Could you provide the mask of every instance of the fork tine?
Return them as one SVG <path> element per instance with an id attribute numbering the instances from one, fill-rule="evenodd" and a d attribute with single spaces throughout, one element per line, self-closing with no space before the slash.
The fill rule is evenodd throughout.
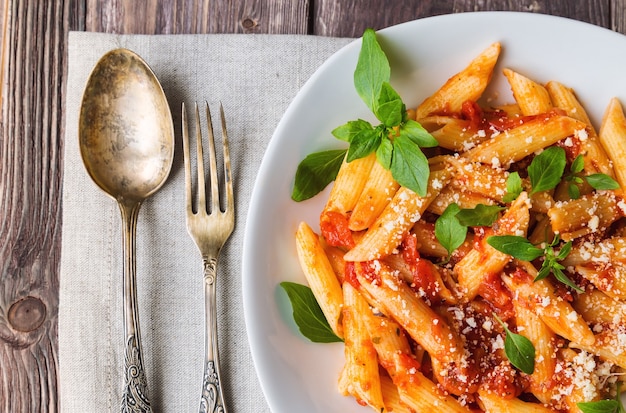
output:
<path id="1" fill-rule="evenodd" d="M 223 144 L 224 172 L 224 176 L 226 196 L 226 203 L 225 210 L 228 212 L 232 212 L 234 205 L 233 187 L 231 173 L 231 166 L 227 130 L 223 106 L 220 102 L 220 114 L 222 130 Z"/>
<path id="2" fill-rule="evenodd" d="M 203 148 L 201 126 L 199 110 L 198 104 L 195 102 L 196 126 L 197 161 L 197 184 L 198 188 L 197 203 L 197 212 L 206 211 L 206 198 L 204 162 Z M 209 121 L 209 135 L 211 135 L 211 129 L 210 118 Z"/>
<path id="3" fill-rule="evenodd" d="M 209 140 L 209 156 L 210 172 L 211 194 L 211 212 L 218 212 L 220 209 L 219 188 L 218 179 L 217 164 L 215 147 L 214 136 L 209 106 L 207 101 L 206 103 L 206 113 L 208 125 Z"/>
<path id="4" fill-rule="evenodd" d="M 184 102 L 182 104 L 182 121 L 183 153 L 184 159 L 185 181 L 186 207 L 188 212 L 192 212 L 193 196 L 192 192 L 191 173 L 190 153 L 189 144 L 189 139 L 188 122 L 186 112 L 186 108 Z"/>

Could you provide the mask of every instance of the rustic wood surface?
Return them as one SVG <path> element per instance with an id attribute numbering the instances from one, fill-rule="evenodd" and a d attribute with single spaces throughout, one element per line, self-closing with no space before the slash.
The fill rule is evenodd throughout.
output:
<path id="1" fill-rule="evenodd" d="M 0 294 L 0 412 L 13 413 L 54 412 L 59 410 L 57 370 L 57 326 L 61 232 L 61 196 L 63 169 L 64 103 L 67 34 L 69 30 L 121 33 L 290 33 L 330 36 L 358 37 L 366 27 L 379 28 L 427 16 L 472 11 L 505 10 L 552 14 L 576 19 L 626 33 L 625 0 L 508 0 L 431 0 L 380 1 L 376 0 L 205 0 L 0 0 Z"/>

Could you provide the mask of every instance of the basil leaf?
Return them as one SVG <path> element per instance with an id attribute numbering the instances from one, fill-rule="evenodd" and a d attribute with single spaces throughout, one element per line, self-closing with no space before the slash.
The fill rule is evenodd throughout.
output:
<path id="1" fill-rule="evenodd" d="M 377 108 L 376 116 L 386 127 L 391 128 L 397 126 L 402 122 L 404 105 L 401 99 L 397 99 L 384 103 Z"/>
<path id="2" fill-rule="evenodd" d="M 511 235 L 501 235 L 499 236 L 491 236 L 487 238 L 487 243 L 497 250 L 504 253 L 512 256 L 515 258 L 525 261 L 532 261 L 543 255 L 544 251 L 540 248 L 536 247 L 525 238 L 523 237 Z"/>
<path id="3" fill-rule="evenodd" d="M 293 200 L 299 202 L 311 198 L 320 192 L 331 182 L 335 179 L 345 156 L 347 150 L 330 150 L 310 154 L 300 163 L 296 171 L 294 187 L 291 196 Z"/>
<path id="4" fill-rule="evenodd" d="M 400 96 L 388 82 L 384 82 L 383 81 L 378 99 L 378 105 L 374 113 L 379 120 L 388 128 L 392 128 L 399 125 L 404 119 L 404 115 L 406 112 L 406 108 Z"/>
<path id="5" fill-rule="evenodd" d="M 377 160 L 386 170 L 390 170 L 392 158 L 393 150 L 393 145 L 391 141 L 388 137 L 383 137 L 379 146 L 376 152 Z"/>
<path id="6" fill-rule="evenodd" d="M 535 358 L 535 349 L 531 341 L 527 338 L 521 335 L 512 332 L 506 328 L 505 348 L 505 352 L 511 364 L 526 374 L 532 374 L 534 370 Z"/>
<path id="7" fill-rule="evenodd" d="M 369 129 L 363 130 L 353 136 L 348 151 L 347 158 L 347 162 L 352 162 L 353 160 L 365 157 L 376 150 L 380 144 L 381 140 L 381 131 L 378 127 L 374 129 Z"/>
<path id="8" fill-rule="evenodd" d="M 421 124 L 416 121 L 409 119 L 401 126 L 400 131 L 401 134 L 409 138 L 416 144 L 420 147 L 434 147 L 438 146 L 438 142 Z"/>
<path id="9" fill-rule="evenodd" d="M 551 267 L 549 261 L 545 260 L 542 264 L 541 268 L 536 276 L 533 281 L 538 281 L 546 278 L 550 275 L 551 271 Z"/>
<path id="10" fill-rule="evenodd" d="M 457 204 L 453 203 L 448 205 L 440 217 L 435 221 L 435 235 L 437 239 L 448 252 L 449 256 L 465 241 L 468 227 L 461 224 L 456 217 L 461 209 Z"/>
<path id="11" fill-rule="evenodd" d="M 399 184 L 408 188 L 415 192 L 420 196 L 424 197 L 427 192 L 427 188 L 430 171 L 427 159 L 418 146 L 413 143 L 407 136 L 401 134 L 392 140 L 393 152 L 391 160 L 390 169 L 393 177 Z"/>
<path id="12" fill-rule="evenodd" d="M 575 184 L 574 185 L 573 183 L 568 186 L 568 193 L 571 199 L 575 200 L 580 198 L 580 191 L 579 187 Z"/>
<path id="13" fill-rule="evenodd" d="M 576 404 L 579 409 L 584 413 L 617 413 L 621 403 L 617 400 L 598 400 L 600 401 L 586 402 L 580 402 Z"/>
<path id="14" fill-rule="evenodd" d="M 585 291 L 576 285 L 572 280 L 563 273 L 562 269 L 563 269 L 562 265 L 558 264 L 557 265 L 559 266 L 552 266 L 552 272 L 557 280 L 573 289 L 578 292 L 581 293 Z"/>
<path id="15" fill-rule="evenodd" d="M 571 252 L 572 246 L 572 241 L 569 241 L 561 247 L 561 249 L 556 257 L 556 259 L 560 261 L 565 259 L 569 254 Z"/>
<path id="16" fill-rule="evenodd" d="M 591 187 L 597 190 L 602 190 L 619 189 L 620 187 L 619 183 L 614 180 L 609 176 L 605 174 L 599 173 L 588 175 L 585 178 Z"/>
<path id="17" fill-rule="evenodd" d="M 505 340 L 505 353 L 512 365 L 528 375 L 532 374 L 534 370 L 535 358 L 535 348 L 531 341 L 527 338 L 519 334 L 513 333 L 499 317 L 494 314 L 494 318 L 499 322 L 505 331 L 506 335 Z"/>
<path id="18" fill-rule="evenodd" d="M 503 202 L 508 203 L 513 201 L 520 195 L 523 190 L 522 181 L 520 176 L 518 172 L 513 172 L 508 175 L 506 183 L 507 192 L 503 198 Z"/>
<path id="19" fill-rule="evenodd" d="M 455 215 L 461 225 L 470 226 L 491 226 L 499 216 L 499 212 L 506 208 L 496 205 L 490 205 L 478 204 L 474 209 L 462 209 Z"/>
<path id="20" fill-rule="evenodd" d="M 584 159 L 582 155 L 578 155 L 574 160 L 571 165 L 570 167 L 570 171 L 572 174 L 581 173 L 584 168 Z"/>
<path id="21" fill-rule="evenodd" d="M 354 121 L 350 121 L 343 125 L 336 128 L 331 132 L 336 138 L 347 142 L 351 142 L 355 135 L 368 130 L 373 130 L 374 128 L 370 123 L 361 119 Z"/>
<path id="22" fill-rule="evenodd" d="M 281 282 L 280 284 L 287 294 L 290 300 L 293 310 L 293 314 L 294 320 L 298 326 L 301 333 L 307 338 L 313 342 L 320 343 L 341 342 L 343 340 L 334 334 L 319 305 L 311 289 L 307 286 L 291 282 Z"/>
<path id="23" fill-rule="evenodd" d="M 528 168 L 528 172 L 531 183 L 532 189 L 531 193 L 536 193 L 554 188 L 560 181 L 566 165 L 566 155 L 564 150 L 556 145 L 548 148 L 535 157 Z"/>
<path id="24" fill-rule="evenodd" d="M 362 43 L 354 75 L 354 85 L 357 92 L 361 98 L 372 112 L 377 113 L 378 98 L 383 82 L 388 82 L 390 78 L 390 66 L 386 56 L 376 39 L 376 32 L 372 29 L 366 29 L 362 38 Z"/>

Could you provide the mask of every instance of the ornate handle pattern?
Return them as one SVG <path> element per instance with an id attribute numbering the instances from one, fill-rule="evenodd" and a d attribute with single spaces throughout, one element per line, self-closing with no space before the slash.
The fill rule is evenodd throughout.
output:
<path id="1" fill-rule="evenodd" d="M 125 382 L 122 403 L 122 413 L 148 413 L 152 411 L 147 394 L 147 382 L 142 363 L 141 353 L 135 336 L 129 336 L 127 342 L 125 356 Z"/>
<path id="2" fill-rule="evenodd" d="M 136 229 L 138 215 L 141 203 L 137 202 L 119 203 L 124 227 L 123 240 L 125 256 L 124 269 L 124 325 L 126 341 L 124 365 L 124 384 L 121 408 L 121 413 L 152 413 L 148 395 L 148 387 L 143 364 L 137 302 L 136 279 Z"/>
<path id="3" fill-rule="evenodd" d="M 215 284 L 217 267 L 217 259 L 213 257 L 203 256 L 205 296 L 205 320 L 206 324 L 205 353 L 205 359 L 201 399 L 199 413 L 228 413 L 224 402 L 223 391 L 221 385 L 219 366 L 217 333 L 216 288 Z"/>

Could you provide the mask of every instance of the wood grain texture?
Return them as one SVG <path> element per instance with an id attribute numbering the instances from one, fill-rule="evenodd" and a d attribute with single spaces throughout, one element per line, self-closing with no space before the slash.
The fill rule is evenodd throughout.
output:
<path id="1" fill-rule="evenodd" d="M 0 150 L 0 274 L 2 281 L 0 294 L 0 412 L 45 412 L 58 410 L 57 388 L 57 325 L 61 224 L 61 197 L 63 114 L 63 82 L 65 75 L 66 2 L 55 0 L 37 0 L 4 1 L 3 20 L 9 29 L 3 41 L 2 55 L 6 65 L 3 69 L 2 114 Z"/>
<path id="2" fill-rule="evenodd" d="M 382 9 L 379 0 L 348 0 L 344 1 L 328 0 L 317 0 L 313 8 L 313 33 L 324 36 L 359 37 L 367 27 L 377 29 L 419 18 L 451 13 L 486 11 L 512 11 L 548 14 L 571 18 L 595 24 L 604 27 L 611 27 L 611 16 L 615 14 L 615 10 L 610 14 L 610 0 L 565 0 L 557 1 L 545 0 L 541 1 L 531 0 L 488 1 L 483 0 L 463 1 L 433 1 L 407 0 L 400 2 L 387 2 Z M 614 3 L 621 3 L 621 10 L 623 14 L 626 0 L 622 0 Z M 624 18 L 622 14 L 622 25 Z"/>
<path id="3" fill-rule="evenodd" d="M 61 224 L 61 195 L 63 164 L 63 104 L 65 87 L 67 30 L 95 31 L 115 33 L 172 34 L 187 33 L 287 33 L 329 36 L 359 37 L 367 26 L 378 29 L 418 18 L 449 13 L 494 10 L 505 10 L 552 14 L 576 19 L 626 33 L 626 0 L 405 0 L 401 2 L 371 0 L 20 0 L 0 0 L 0 211 L 0 399 L 0 413 L 55 412 L 59 410 L 57 372 L 57 325 Z"/>
<path id="4" fill-rule="evenodd" d="M 188 0 L 151 1 L 119 0 L 102 1 L 98 0 L 87 0 L 87 10 L 84 30 L 114 33 L 170 34 L 193 33 L 265 33 L 282 34 L 289 33 L 306 34 L 308 29 L 308 16 L 309 2 L 298 0 L 253 1 L 249 0 L 233 1 L 222 0 L 214 1 Z"/>

